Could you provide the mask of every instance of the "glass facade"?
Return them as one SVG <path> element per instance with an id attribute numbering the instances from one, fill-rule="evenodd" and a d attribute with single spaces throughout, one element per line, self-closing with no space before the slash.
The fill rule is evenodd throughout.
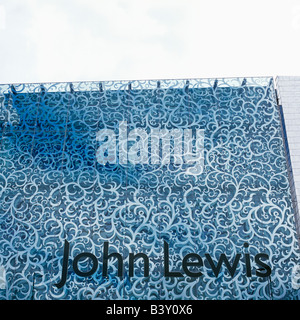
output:
<path id="1" fill-rule="evenodd" d="M 5 85 L 0 86 L 0 299 L 196 299 L 299 299 L 299 287 L 295 275 L 299 261 L 299 255 L 280 113 L 276 100 L 272 78 L 248 78 L 90 82 Z"/>

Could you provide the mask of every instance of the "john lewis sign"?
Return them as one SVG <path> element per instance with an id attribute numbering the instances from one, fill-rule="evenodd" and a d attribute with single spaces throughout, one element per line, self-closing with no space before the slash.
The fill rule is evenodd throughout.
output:
<path id="1" fill-rule="evenodd" d="M 182 260 L 182 271 L 174 271 L 170 270 L 169 261 L 170 257 L 169 250 L 169 244 L 164 240 L 163 264 L 164 266 L 164 277 L 182 277 L 187 276 L 195 278 L 201 277 L 204 274 L 199 270 L 205 265 L 202 257 L 196 253 L 190 253 L 184 256 Z M 205 259 L 206 265 L 212 270 L 215 277 L 218 277 L 223 264 L 233 279 L 240 260 L 244 258 L 245 268 L 244 272 L 247 277 L 252 277 L 252 267 L 251 258 L 249 253 L 237 253 L 231 263 L 223 252 L 220 255 L 219 260 L 215 263 L 209 253 L 205 253 Z M 98 258 L 93 254 L 89 252 L 82 252 L 74 257 L 72 265 L 74 271 L 78 276 L 85 277 L 91 276 L 98 271 Z M 108 260 L 112 258 L 117 259 L 118 266 L 117 269 L 117 277 L 124 277 L 123 257 L 122 254 L 115 252 L 109 254 L 109 242 L 104 242 L 103 246 L 102 263 L 102 277 L 108 277 Z M 143 253 L 129 253 L 129 268 L 126 272 L 130 278 L 134 276 L 134 264 L 136 260 L 141 259 L 143 260 L 143 277 L 149 277 L 149 257 Z M 255 276 L 266 277 L 271 276 L 271 269 L 269 265 L 264 262 L 268 262 L 269 256 L 263 253 L 255 255 L 254 260 L 257 268 L 255 272 Z M 69 256 L 69 242 L 65 240 L 61 275 L 61 279 L 59 283 L 55 284 L 58 289 L 64 286 L 67 280 Z M 81 259 L 89 259 L 91 263 L 90 269 L 86 271 L 81 271 L 78 265 Z M 245 242 L 244 247 L 248 248 L 249 244 Z M 197 269 L 197 271 L 191 269 Z"/>

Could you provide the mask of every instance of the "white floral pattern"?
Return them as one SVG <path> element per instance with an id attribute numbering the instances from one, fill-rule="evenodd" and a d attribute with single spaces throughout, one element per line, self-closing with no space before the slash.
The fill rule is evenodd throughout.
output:
<path id="1" fill-rule="evenodd" d="M 292 287 L 291 274 L 299 260 L 299 249 L 297 244 L 279 113 L 275 100 L 272 78 L 233 78 L 118 82 L 97 82 L 9 85 L 0 86 L 0 138 L 0 265 L 5 268 L 5 289 L 0 288 L 0 299 L 120 299 L 299 299 L 299 291 Z M 96 151 L 99 145 L 95 134 L 101 129 L 116 130 L 119 121 L 127 121 L 129 129 L 138 128 L 183 128 L 205 129 L 204 171 L 199 175 L 187 175 L 184 166 L 172 163 L 165 165 L 124 165 L 114 164 L 100 165 L 96 160 Z M 193 251 L 203 257 L 206 252 L 216 261 L 222 252 L 231 259 L 238 253 L 248 252 L 252 258 L 260 251 L 269 255 L 272 273 L 270 278 L 260 278 L 253 273 L 252 277 L 245 277 L 245 263 L 242 258 L 233 279 L 224 267 L 217 278 L 205 266 L 200 271 L 204 274 L 198 278 L 169 278 L 163 276 L 163 240 L 168 241 L 170 248 L 170 268 L 180 271 L 183 256 Z M 116 265 L 110 263 L 108 278 L 102 277 L 101 263 L 93 276 L 84 278 L 74 274 L 70 262 L 66 285 L 61 290 L 54 286 L 60 278 L 65 238 L 70 242 L 70 260 L 82 251 L 94 253 L 102 261 L 103 241 L 108 241 L 112 251 L 123 253 L 125 277 L 117 277 Z M 142 277 L 142 266 L 136 268 L 135 277 L 129 278 L 126 272 L 129 252 L 142 252 L 150 256 L 150 277 Z M 89 268 L 88 263 L 80 268 Z"/>

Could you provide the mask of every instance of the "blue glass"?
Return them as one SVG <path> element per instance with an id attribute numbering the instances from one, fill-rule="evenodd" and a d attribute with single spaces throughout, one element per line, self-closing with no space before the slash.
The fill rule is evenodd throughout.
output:
<path id="1" fill-rule="evenodd" d="M 271 78 L 217 79 L 163 80 L 159 81 L 54 83 L 1 86 L 0 95 L 1 109 L 0 182 L 0 299 L 299 299 L 299 291 L 290 279 L 299 262 L 299 249 L 296 235 L 280 117 Z M 160 129 L 173 130 L 204 129 L 204 171 L 188 175 L 189 165 L 175 162 L 175 156 L 165 165 L 160 157 L 158 163 L 120 163 L 120 124 L 127 123 L 127 133 L 135 131 L 148 134 L 148 155 L 152 155 L 150 139 L 151 130 Z M 97 133 L 109 130 L 109 139 L 116 138 L 116 160 L 102 164 L 96 153 L 104 142 L 97 139 Z M 72 264 L 77 254 L 91 252 L 98 260 L 97 269 L 91 276 L 80 276 Z M 224 253 L 232 266 L 237 254 L 241 254 L 233 277 L 224 262 L 216 275 L 205 254 L 210 256 L 215 265 Z M 256 271 L 259 267 L 253 259 L 259 253 L 267 254 L 272 272 L 268 277 L 257 276 Z M 118 276 L 118 258 L 109 258 L 107 276 L 103 276 L 104 242 L 108 242 L 109 254 L 118 253 L 123 257 L 122 275 Z M 194 274 L 201 272 L 201 276 L 188 276 L 183 269 L 182 262 L 185 256 L 193 252 L 202 258 L 203 265 L 198 265 L 195 254 L 191 259 L 196 264 L 187 268 Z M 65 240 L 70 244 L 66 282 L 61 288 L 57 287 L 62 275 Z M 134 274 L 130 275 L 130 256 L 143 252 L 148 258 L 150 276 L 145 276 L 146 262 L 141 258 L 134 261 Z M 78 269 L 85 275 L 93 268 L 94 262 L 89 257 L 78 260 Z M 165 277 L 165 244 L 168 244 L 168 271 L 183 274 L 179 277 Z M 250 256 L 251 276 L 247 274 L 246 255 Z M 175 141 L 169 146 L 175 150 Z"/>

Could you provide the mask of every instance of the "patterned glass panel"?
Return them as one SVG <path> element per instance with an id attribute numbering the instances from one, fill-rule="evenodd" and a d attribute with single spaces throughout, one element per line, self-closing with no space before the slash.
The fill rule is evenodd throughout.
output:
<path id="1" fill-rule="evenodd" d="M 0 138 L 0 299 L 299 299 L 299 287 L 294 277 L 299 263 L 299 250 L 295 230 L 279 112 L 275 101 L 272 78 L 163 80 L 158 81 L 54 83 L 17 85 L 2 85 L 0 89 Z"/>

